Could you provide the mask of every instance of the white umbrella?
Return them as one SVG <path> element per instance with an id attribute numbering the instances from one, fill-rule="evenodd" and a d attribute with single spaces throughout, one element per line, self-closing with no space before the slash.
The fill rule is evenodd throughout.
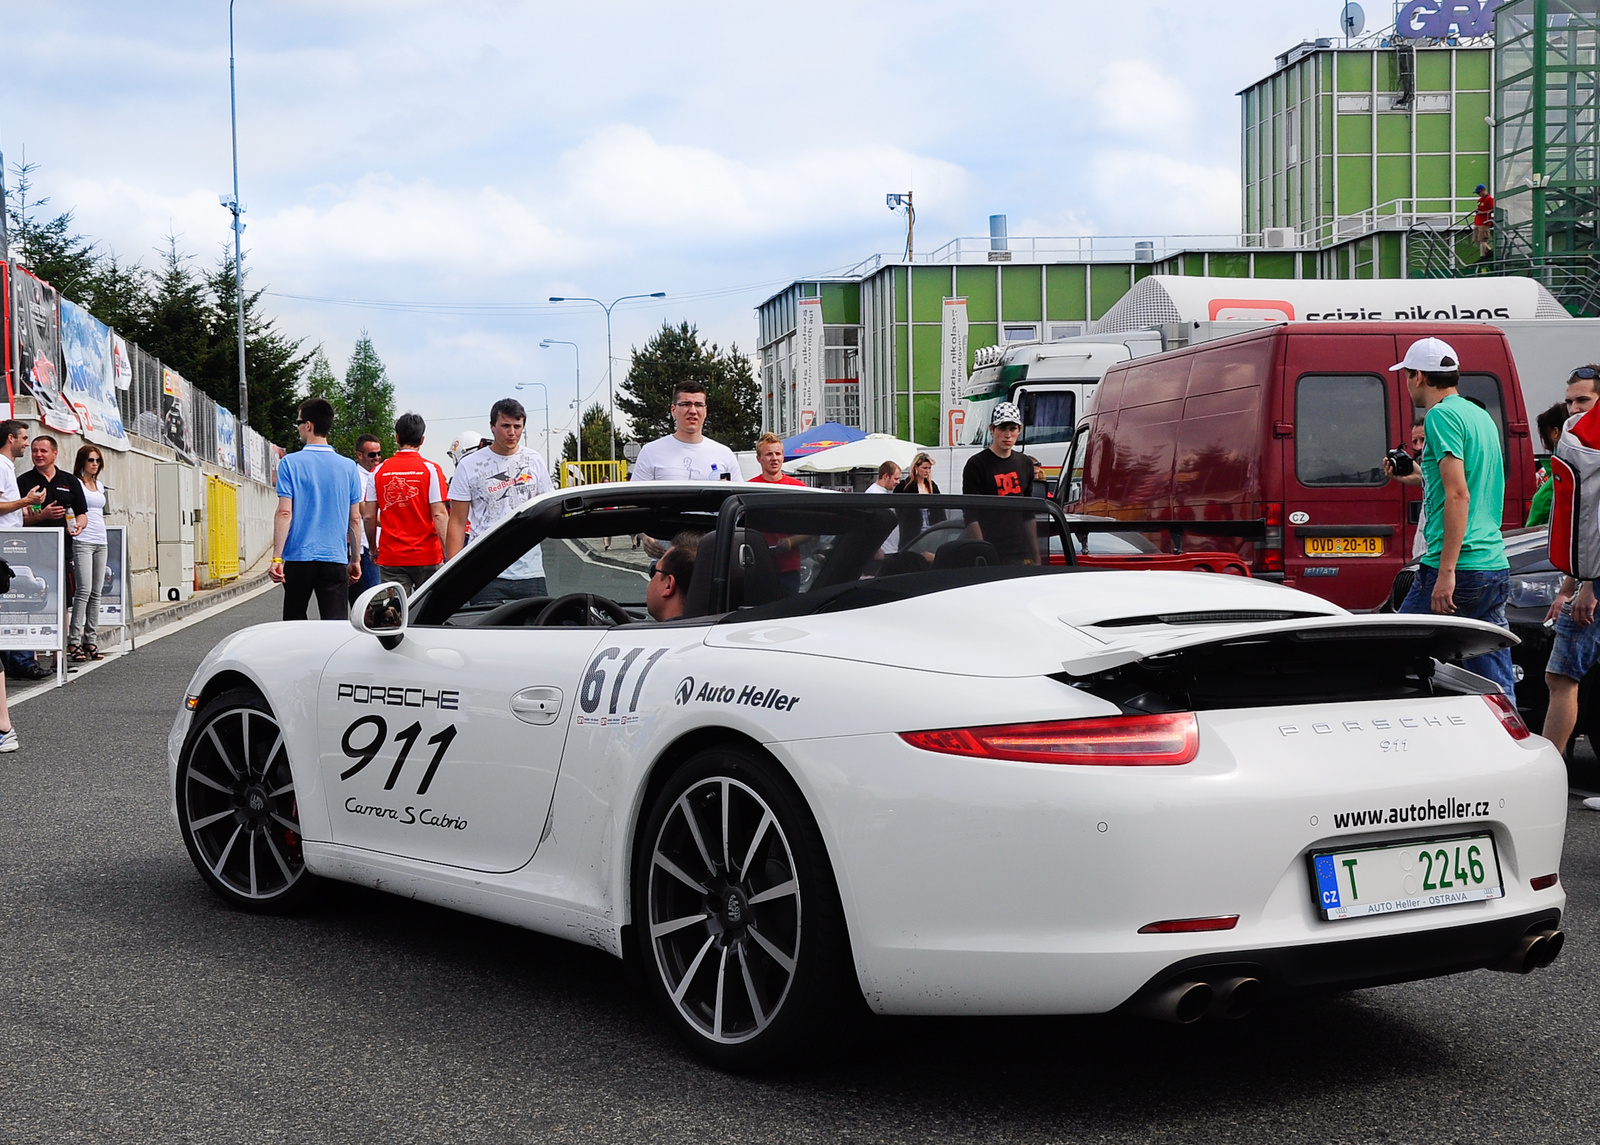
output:
<path id="1" fill-rule="evenodd" d="M 917 453 L 927 448 L 886 434 L 870 434 L 863 439 L 830 448 L 786 463 L 782 469 L 787 473 L 839 473 L 861 468 L 875 469 L 885 461 L 893 461 L 903 469 L 909 466 Z"/>

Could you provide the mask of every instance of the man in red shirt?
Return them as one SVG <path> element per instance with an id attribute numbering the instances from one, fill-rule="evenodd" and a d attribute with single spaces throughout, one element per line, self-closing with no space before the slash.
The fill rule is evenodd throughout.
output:
<path id="1" fill-rule="evenodd" d="M 417 589 L 437 571 L 443 561 L 443 545 L 448 523 L 447 478 L 439 465 L 422 457 L 419 451 L 424 439 L 425 421 L 419 414 L 407 412 L 394 423 L 398 452 L 382 463 L 372 475 L 375 491 L 376 523 L 379 532 L 377 562 L 381 580 L 400 584 L 409 594 Z"/>
<path id="2" fill-rule="evenodd" d="M 803 536 L 780 534 L 765 534 L 772 550 L 774 571 L 787 596 L 799 592 L 801 557 L 799 547 L 807 538 Z M 804 486 L 805 482 L 782 472 L 784 457 L 783 443 L 779 436 L 769 432 L 762 435 L 756 443 L 755 452 L 762 471 L 750 480 L 755 483 Z"/>
<path id="3" fill-rule="evenodd" d="M 1493 258 L 1493 245 L 1492 232 L 1495 201 L 1484 185 L 1480 184 L 1475 189 L 1478 198 L 1473 220 L 1473 230 L 1472 237 L 1480 251 L 1480 261 Z"/>

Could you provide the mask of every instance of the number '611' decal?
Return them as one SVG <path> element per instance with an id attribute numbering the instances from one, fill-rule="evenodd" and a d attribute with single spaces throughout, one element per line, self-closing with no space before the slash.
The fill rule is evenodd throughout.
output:
<path id="1" fill-rule="evenodd" d="M 617 647 L 608 647 L 600 651 L 589 664 L 582 681 L 579 700 L 583 712 L 591 714 L 596 712 L 602 701 L 607 676 L 606 662 L 620 658 L 610 691 L 608 715 L 617 715 L 624 684 L 635 661 L 648 649 L 637 647 L 624 651 Z M 670 649 L 658 648 L 653 650 L 635 679 L 627 707 L 628 714 L 636 711 L 646 678 L 656 663 Z"/>
<path id="2" fill-rule="evenodd" d="M 341 742 L 342 752 L 358 762 L 340 774 L 341 781 L 348 780 L 363 770 L 376 758 L 388 737 L 388 726 L 383 716 L 367 715 L 355 721 L 345 729 Z M 426 794 L 441 762 L 457 733 L 456 725 L 452 724 L 425 741 L 436 748 L 417 789 L 417 795 Z M 415 744 L 423 730 L 421 722 L 415 722 L 395 734 L 395 740 L 402 745 L 382 789 L 392 791 Z M 364 726 L 372 729 L 370 737 L 363 745 L 355 740 Z"/>

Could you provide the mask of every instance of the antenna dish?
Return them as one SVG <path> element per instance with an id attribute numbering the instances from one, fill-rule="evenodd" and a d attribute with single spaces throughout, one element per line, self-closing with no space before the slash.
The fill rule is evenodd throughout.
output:
<path id="1" fill-rule="evenodd" d="M 1352 39 L 1360 35 L 1364 29 L 1364 12 L 1360 5 L 1353 1 L 1346 3 L 1341 12 L 1340 22 L 1346 39 Z"/>

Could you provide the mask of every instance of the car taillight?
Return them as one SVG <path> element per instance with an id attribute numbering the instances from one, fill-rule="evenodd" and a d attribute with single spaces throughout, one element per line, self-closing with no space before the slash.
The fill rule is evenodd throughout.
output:
<path id="1" fill-rule="evenodd" d="M 1504 694 L 1487 694 L 1482 697 L 1514 740 L 1522 740 L 1528 738 L 1531 733 L 1512 702 Z"/>
<path id="2" fill-rule="evenodd" d="M 1230 930 L 1235 927 L 1239 919 L 1239 915 L 1225 915 L 1160 921 L 1149 924 L 1140 928 L 1138 933 L 1143 934 L 1174 933 L 1195 933 L 1213 931 Z"/>
<path id="3" fill-rule="evenodd" d="M 1558 874 L 1553 873 L 1536 877 L 1531 879 L 1529 884 L 1531 889 L 1535 891 L 1540 891 L 1556 885 L 1558 881 Z"/>
<path id="4" fill-rule="evenodd" d="M 1183 712 L 961 728 L 901 733 L 901 737 L 912 746 L 932 752 L 1003 760 L 1060 764 L 1119 766 L 1179 765 L 1193 761 L 1198 751 L 1198 724 L 1193 712 Z"/>
<path id="5" fill-rule="evenodd" d="M 1284 561 L 1284 505 L 1280 502 L 1268 502 L 1262 504 L 1264 536 L 1255 551 L 1254 565 L 1258 571 L 1271 572 L 1283 572 L 1285 568 Z"/>

